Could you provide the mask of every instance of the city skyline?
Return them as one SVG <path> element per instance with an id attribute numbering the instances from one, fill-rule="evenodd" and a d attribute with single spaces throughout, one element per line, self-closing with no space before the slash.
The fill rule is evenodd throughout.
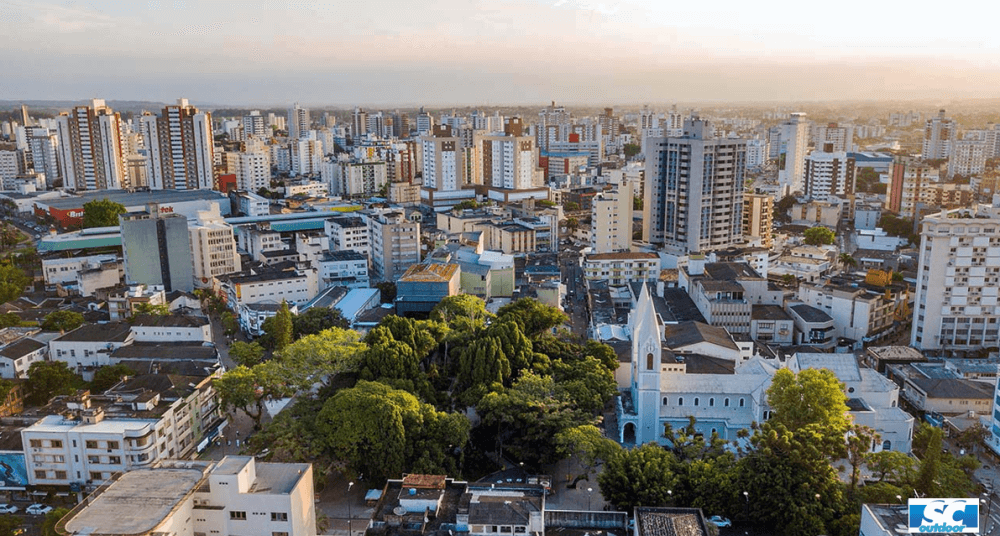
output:
<path id="1" fill-rule="evenodd" d="M 170 103 L 180 94 L 197 103 L 263 105 L 299 101 L 305 105 L 526 104 L 555 100 L 569 104 L 718 101 L 968 98 L 992 97 L 1000 78 L 1000 59 L 988 52 L 1000 48 L 1000 38 L 991 33 L 987 18 L 970 17 L 960 8 L 935 15 L 933 27 L 919 11 L 904 12 L 885 6 L 848 2 L 833 10 L 809 10 L 788 2 L 754 11 L 732 1 L 703 5 L 662 5 L 634 0 L 587 2 L 564 0 L 515 0 L 489 3 L 452 0 L 419 3 L 382 1 L 330 6 L 291 2 L 279 9 L 270 4 L 232 6 L 215 2 L 155 2 L 134 4 L 117 0 L 87 4 L 3 0 L 5 15 L 0 25 L 10 35 L 43 35 L 45 40 L 15 40 L 3 65 L 22 74 L 6 83 L 4 99 L 77 99 L 95 95 L 110 100 L 157 100 Z"/>

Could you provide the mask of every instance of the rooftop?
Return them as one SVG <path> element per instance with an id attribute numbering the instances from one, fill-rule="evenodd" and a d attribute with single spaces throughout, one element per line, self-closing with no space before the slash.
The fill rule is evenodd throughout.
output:
<path id="1" fill-rule="evenodd" d="M 798 304 L 790 307 L 795 313 L 805 321 L 811 323 L 824 323 L 833 321 L 829 315 L 823 311 L 807 304 Z"/>
<path id="2" fill-rule="evenodd" d="M 636 533 L 640 536 L 707 536 L 709 532 L 704 520 L 703 514 L 700 508 L 670 508 L 636 507 L 635 512 Z"/>
<path id="3" fill-rule="evenodd" d="M 125 342 L 131 333 L 131 327 L 128 323 L 122 322 L 109 322 L 102 324 L 86 324 L 81 326 L 75 330 L 68 332 L 55 340 L 65 342 Z"/>
<path id="4" fill-rule="evenodd" d="M 792 320 L 791 316 L 780 306 L 768 304 L 754 304 L 752 307 L 752 311 L 751 316 L 752 320 L 778 321 L 783 320 Z"/>
<path id="5" fill-rule="evenodd" d="M 673 350 L 704 342 L 738 351 L 739 349 L 725 328 L 714 326 L 699 322 L 690 321 L 677 324 L 667 324 L 664 329 L 665 335 L 664 342 L 667 347 Z"/>
<path id="6" fill-rule="evenodd" d="M 21 358 L 46 346 L 45 344 L 28 338 L 23 338 L 9 345 L 0 350 L 0 356 L 15 360 Z"/>
<path id="7" fill-rule="evenodd" d="M 638 252 L 614 252 L 612 253 L 589 254 L 585 259 L 589 261 L 624 260 L 655 260 L 660 258 L 656 253 Z"/>
<path id="8" fill-rule="evenodd" d="M 178 315 L 174 314 L 168 315 L 161 315 L 141 314 L 132 319 L 132 325 L 144 327 L 168 327 L 191 328 L 199 328 L 209 325 L 209 321 L 207 317 L 202 317 L 187 315 Z"/>
<path id="9" fill-rule="evenodd" d="M 868 347 L 867 352 L 878 360 L 903 361 L 926 361 L 926 357 L 920 351 L 915 348 L 906 346 L 882 346 L 878 347 Z"/>
<path id="10" fill-rule="evenodd" d="M 117 348 L 112 352 L 110 357 L 115 360 L 127 359 L 132 360 L 155 360 L 159 359 L 174 360 L 216 361 L 218 357 L 216 347 L 186 342 L 138 342 Z"/>
<path id="11" fill-rule="evenodd" d="M 95 200 L 108 199 L 113 202 L 120 203 L 127 207 L 140 207 L 150 203 L 164 204 L 204 200 L 209 201 L 217 201 L 222 206 L 228 207 L 228 197 L 211 190 L 169 190 L 130 191 L 124 190 L 107 190 L 79 192 L 59 198 L 39 200 L 39 204 L 62 210 L 79 209 L 86 203 Z"/>
<path id="12" fill-rule="evenodd" d="M 101 535 L 145 534 L 151 532 L 190 496 L 203 477 L 203 468 L 194 468 L 175 468 L 137 469 L 121 474 L 99 495 L 89 497 L 85 507 L 78 511 L 65 525 L 66 534 Z M 155 482 L 155 487 L 149 484 Z"/>
<path id="13" fill-rule="evenodd" d="M 927 394 L 927 398 L 950 399 L 993 399 L 994 387 L 986 382 L 956 378 L 912 378 L 911 382 Z"/>
<path id="14" fill-rule="evenodd" d="M 409 268 L 403 276 L 399 280 L 399 282 L 447 282 L 451 280 L 459 270 L 458 264 L 415 264 Z"/>

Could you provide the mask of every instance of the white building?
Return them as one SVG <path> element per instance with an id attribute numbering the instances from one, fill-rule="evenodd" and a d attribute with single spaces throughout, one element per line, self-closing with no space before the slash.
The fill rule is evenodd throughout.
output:
<path id="1" fill-rule="evenodd" d="M 804 113 L 791 113 L 788 121 L 779 125 L 778 146 L 772 148 L 778 161 L 778 182 L 781 196 L 803 191 L 805 157 L 808 151 L 809 131 L 809 124 Z"/>
<path id="2" fill-rule="evenodd" d="M 885 294 L 855 286 L 831 284 L 816 283 L 802 283 L 798 286 L 797 299 L 826 313 L 834 320 L 835 331 L 833 335 L 857 341 L 865 341 L 870 340 L 892 327 L 896 306 L 894 300 L 886 298 Z"/>
<path id="3" fill-rule="evenodd" d="M 655 283 L 659 280 L 660 270 L 660 257 L 654 253 L 638 252 L 619 252 L 613 253 L 590 254 L 586 257 L 583 264 L 585 278 L 592 281 L 605 280 L 612 286 L 623 286 L 633 282 L 640 282 Z"/>
<path id="4" fill-rule="evenodd" d="M 805 160 L 804 193 L 808 198 L 820 201 L 828 201 L 832 197 L 843 197 L 854 193 L 855 171 L 854 159 L 848 157 L 846 152 L 828 152 L 824 151 L 813 151 Z M 827 144 L 825 149 L 833 148 L 833 144 Z"/>
<path id="5" fill-rule="evenodd" d="M 33 363 L 46 360 L 48 349 L 46 344 L 25 336 L 8 343 L 0 349 L 0 377 L 7 379 L 26 379 L 29 368 Z"/>
<path id="6" fill-rule="evenodd" d="M 814 146 L 821 149 L 827 144 L 832 144 L 832 152 L 849 152 L 853 150 L 853 138 L 854 126 L 849 124 L 843 125 L 836 123 L 831 123 L 823 125 L 816 125 L 813 129 L 813 138 Z"/>
<path id="7" fill-rule="evenodd" d="M 230 192 L 230 200 L 235 198 L 238 213 L 250 217 L 256 217 L 269 215 L 270 211 L 270 204 L 269 200 L 256 194 L 252 191 L 244 191 Z"/>
<path id="8" fill-rule="evenodd" d="M 291 175 L 320 175 L 323 163 L 323 149 L 321 141 L 313 139 L 295 139 L 289 143 Z"/>
<path id="9" fill-rule="evenodd" d="M 228 295 L 227 303 L 234 308 L 244 304 L 266 303 L 279 304 L 283 301 L 293 304 L 302 304 L 314 298 L 318 292 L 318 277 L 316 271 L 312 269 L 303 270 L 270 271 L 253 274 L 230 277 L 223 282 L 222 288 Z"/>
<path id="10" fill-rule="evenodd" d="M 941 109 L 938 116 L 928 119 L 926 122 L 922 154 L 923 159 L 941 159 L 948 158 L 951 153 L 951 147 L 956 138 L 956 128 L 953 120 L 945 117 L 945 110 Z"/>
<path id="11" fill-rule="evenodd" d="M 270 187 L 271 169 L 271 162 L 270 153 L 265 151 L 254 152 L 225 152 L 226 167 L 230 174 L 235 174 L 237 178 L 237 189 L 246 191 L 256 192 L 262 188 Z"/>
<path id="12" fill-rule="evenodd" d="M 976 208 L 950 210 L 925 217 L 922 223 L 911 346 L 925 350 L 947 348 L 951 350 L 988 348 L 1000 344 L 1000 306 L 998 294 L 1000 285 L 1000 207 L 979 204 Z"/>
<path id="13" fill-rule="evenodd" d="M 948 165 L 948 172 L 950 176 L 960 175 L 966 177 L 984 172 L 989 148 L 987 141 L 974 139 L 953 140 Z"/>
<path id="14" fill-rule="evenodd" d="M 130 185 L 127 172 L 124 131 L 120 115 L 109 108 L 102 99 L 93 99 L 90 107 L 82 106 L 73 108 L 71 112 L 61 114 L 57 119 L 57 132 L 59 139 L 59 159 L 64 185 L 67 189 L 83 190 L 106 189 L 119 189 Z"/>
<path id="15" fill-rule="evenodd" d="M 97 267 L 107 263 L 117 263 L 121 261 L 116 254 L 100 254 L 66 258 L 59 258 L 55 257 L 42 259 L 42 272 L 46 286 L 51 286 L 78 281 L 80 272 Z"/>
<path id="16" fill-rule="evenodd" d="M 751 139 L 747 141 L 746 164 L 747 169 L 759 169 L 766 163 L 768 154 L 767 140 L 763 139 Z"/>
<path id="17" fill-rule="evenodd" d="M 205 317 L 201 317 L 185 315 L 137 315 L 131 322 L 131 328 L 134 342 L 180 342 L 209 343 L 213 341 L 210 321 Z"/>
<path id="18" fill-rule="evenodd" d="M 329 196 L 329 186 L 326 182 L 309 180 L 296 183 L 287 183 L 284 188 L 286 197 L 293 197 L 299 195 L 316 198 L 323 198 Z"/>
<path id="19" fill-rule="evenodd" d="M 349 249 L 340 251 L 326 251 L 313 262 L 319 273 L 320 287 L 325 288 L 332 286 L 342 286 L 350 288 L 363 288 L 369 286 L 368 263 L 368 256 Z"/>
<path id="20" fill-rule="evenodd" d="M 322 178 L 329 184 L 333 194 L 342 197 L 370 197 L 377 194 L 387 182 L 387 167 L 385 162 L 379 161 L 358 161 L 347 159 L 334 162 L 324 162 Z"/>
<path id="21" fill-rule="evenodd" d="M 370 254 L 371 250 L 369 227 L 361 217 L 345 217 L 329 219 L 324 222 L 325 233 L 329 240 L 328 251 L 344 251 L 351 250 L 366 256 Z"/>
<path id="22" fill-rule="evenodd" d="M 124 322 L 110 322 L 103 324 L 85 324 L 74 330 L 57 337 L 49 342 L 49 360 L 60 361 L 66 362 L 70 369 L 87 377 L 100 367 L 112 364 L 110 360 L 110 354 L 116 349 L 134 342 L 134 335 L 129 324 Z"/>
<path id="23" fill-rule="evenodd" d="M 305 137 L 310 129 L 311 125 L 309 110 L 301 107 L 296 103 L 288 111 L 287 126 L 289 139 L 294 140 L 300 138 Z"/>
<path id="24" fill-rule="evenodd" d="M 372 277 L 385 281 L 394 281 L 403 275 L 409 267 L 421 261 L 420 223 L 408 220 L 403 212 L 386 212 L 382 213 L 363 215 L 367 223 L 371 247 L 371 261 L 373 269 Z"/>
<path id="25" fill-rule="evenodd" d="M 197 220 L 189 225 L 190 240 L 194 270 L 193 271 L 195 286 L 200 287 L 213 286 L 213 280 L 220 276 L 241 271 L 241 260 L 238 253 L 232 227 L 226 223 L 219 212 L 218 205 L 213 205 L 212 210 L 206 211 L 199 211 Z"/>
<path id="26" fill-rule="evenodd" d="M 140 119 L 145 146 L 150 152 L 150 166 L 149 185 L 150 189 L 214 189 L 214 139 L 212 135 L 212 120 L 210 112 L 202 112 L 189 104 L 187 99 L 178 99 L 178 104 L 164 107 L 159 118 L 147 115 Z"/>
<path id="27" fill-rule="evenodd" d="M 421 199 L 423 203 L 432 207 L 436 210 L 445 210 L 464 200 L 475 198 L 475 190 L 466 189 L 467 171 L 461 139 L 454 135 L 449 126 L 435 126 L 433 134 L 420 136 L 419 142 L 422 167 L 423 187 L 421 191 Z"/>
<path id="28" fill-rule="evenodd" d="M 266 138 L 270 133 L 270 131 L 265 123 L 265 119 L 259 110 L 253 110 L 247 115 L 243 116 L 242 121 L 242 125 L 245 137 L 249 137 Z"/>
<path id="29" fill-rule="evenodd" d="M 623 183 L 618 183 L 614 189 L 600 192 L 593 197 L 591 208 L 591 248 L 594 253 L 610 253 L 622 251 L 630 251 L 632 246 L 632 236 L 633 190 L 631 182 L 626 179 Z"/>

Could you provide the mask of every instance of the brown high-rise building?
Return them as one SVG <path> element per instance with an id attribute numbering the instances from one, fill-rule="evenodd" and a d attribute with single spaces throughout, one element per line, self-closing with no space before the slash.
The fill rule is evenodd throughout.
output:
<path id="1" fill-rule="evenodd" d="M 123 135 L 120 115 L 112 110 L 100 99 L 93 99 L 91 107 L 82 106 L 74 108 L 71 112 L 61 114 L 57 119 L 57 132 L 59 139 L 60 170 L 66 188 L 80 190 L 119 189 L 129 185 L 126 161 L 125 141 Z"/>

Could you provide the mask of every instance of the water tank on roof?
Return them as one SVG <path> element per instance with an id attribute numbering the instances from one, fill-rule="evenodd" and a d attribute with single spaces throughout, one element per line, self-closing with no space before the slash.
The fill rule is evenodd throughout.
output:
<path id="1" fill-rule="evenodd" d="M 408 493 L 411 496 L 415 496 L 416 494 L 416 489 L 414 488 L 409 488 Z"/>

